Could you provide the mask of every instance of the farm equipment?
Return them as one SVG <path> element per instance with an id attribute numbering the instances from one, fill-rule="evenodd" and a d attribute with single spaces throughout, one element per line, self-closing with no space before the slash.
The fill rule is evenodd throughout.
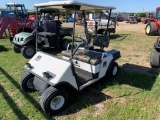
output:
<path id="1" fill-rule="evenodd" d="M 121 22 L 125 20 L 124 16 L 123 18 L 121 14 L 115 14 L 115 17 L 118 22 Z"/>
<path id="2" fill-rule="evenodd" d="M 151 36 L 160 34 L 160 29 L 159 31 L 160 27 L 160 7 L 157 7 L 156 9 L 156 13 L 155 18 L 151 18 L 148 22 L 146 26 L 145 31 L 146 35 L 150 35 Z"/>
<path id="3" fill-rule="evenodd" d="M 145 17 L 141 18 L 141 22 L 144 24 L 147 24 L 149 20 L 150 22 L 153 18 L 154 20 L 154 14 L 153 13 L 149 13 L 147 17 Z"/>
<path id="4" fill-rule="evenodd" d="M 8 27 L 9 37 L 10 35 L 10 41 L 12 42 L 14 35 L 22 31 L 23 29 L 23 31 L 32 32 L 35 27 L 34 18 L 29 17 L 28 19 L 28 15 L 27 12 L 24 5 L 25 4 L 9 3 L 5 5 L 7 6 L 6 10 L 2 11 L 0 11 L 0 35 L 1 37 Z"/>
<path id="5" fill-rule="evenodd" d="M 59 17 L 58 15 L 58 20 L 53 20 L 54 17 L 51 18 L 53 19 L 47 18 L 51 15 L 59 14 L 59 11 L 54 9 L 42 9 L 40 10 L 41 16 L 41 20 L 37 20 L 39 21 L 39 26 L 37 27 L 41 30 L 38 30 L 37 37 L 38 35 L 38 41 L 36 41 L 36 31 L 35 29 L 32 33 L 22 32 L 18 34 L 16 34 L 13 40 L 13 48 L 14 52 L 19 53 L 21 53 L 26 59 L 31 58 L 35 55 L 36 51 L 36 45 L 37 45 L 39 49 L 43 49 L 56 47 L 67 48 L 63 45 L 67 42 L 69 42 L 65 39 L 63 38 L 66 36 L 71 36 L 72 34 L 73 28 L 66 27 L 62 27 L 61 24 L 63 24 L 59 21 Z M 48 15 L 48 17 L 46 16 L 43 15 Z"/>
<path id="6" fill-rule="evenodd" d="M 110 76 L 115 77 L 118 72 L 118 65 L 115 61 L 120 57 L 120 52 L 116 50 L 112 50 L 106 51 L 103 50 L 104 47 L 109 45 L 109 40 L 107 36 L 108 27 L 112 9 L 115 9 L 115 7 L 100 6 L 88 4 L 83 3 L 75 1 L 51 1 L 53 2 L 34 4 L 37 9 L 45 7 L 50 8 L 54 8 L 64 10 L 68 9 L 70 10 L 74 10 L 74 15 L 75 13 L 74 20 L 76 15 L 76 11 L 83 11 L 84 22 L 86 21 L 85 12 L 89 10 L 101 10 L 108 9 L 109 13 L 107 28 L 105 30 L 103 34 L 99 34 L 93 41 L 93 45 L 100 46 L 100 49 L 95 49 L 94 46 L 90 47 L 88 45 L 89 38 L 88 37 L 87 24 L 85 23 L 84 32 L 85 30 L 86 40 L 80 38 L 81 40 L 86 42 L 87 46 L 83 47 L 80 45 L 75 48 L 73 47 L 76 39 L 75 34 L 75 20 L 73 23 L 73 33 L 72 37 L 71 50 L 67 50 L 62 52 L 63 56 L 62 58 L 58 58 L 55 56 L 42 52 L 37 52 L 33 57 L 24 67 L 27 71 L 21 76 L 20 83 L 21 88 L 26 92 L 32 92 L 37 90 L 41 92 L 42 94 L 40 98 L 40 105 L 44 111 L 51 115 L 56 114 L 63 110 L 67 106 L 69 98 L 69 89 L 74 89 L 72 90 L 80 91 L 104 77 L 109 74 Z"/>

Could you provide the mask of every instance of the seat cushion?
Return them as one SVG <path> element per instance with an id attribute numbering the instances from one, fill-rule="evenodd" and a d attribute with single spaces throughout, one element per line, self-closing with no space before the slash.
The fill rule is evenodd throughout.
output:
<path id="1" fill-rule="evenodd" d="M 100 63 L 101 63 L 101 59 L 102 53 L 89 50 L 85 49 L 78 49 L 76 53 L 73 57 L 74 59 L 87 63 L 94 65 L 96 65 Z M 62 51 L 62 55 L 66 56 L 67 57 L 71 57 L 71 50 L 67 50 L 69 51 Z"/>

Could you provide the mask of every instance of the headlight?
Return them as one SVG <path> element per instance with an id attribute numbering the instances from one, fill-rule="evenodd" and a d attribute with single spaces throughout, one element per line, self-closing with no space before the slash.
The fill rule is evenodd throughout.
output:
<path id="1" fill-rule="evenodd" d="M 43 72 L 43 78 L 48 79 L 51 77 L 48 72 Z"/>
<path id="2" fill-rule="evenodd" d="M 26 67 L 29 69 L 33 68 L 32 67 L 30 63 L 26 63 Z"/>
<path id="3" fill-rule="evenodd" d="M 53 79 L 57 76 L 56 75 L 48 71 L 46 72 L 41 73 L 43 74 L 43 78 L 48 79 Z"/>

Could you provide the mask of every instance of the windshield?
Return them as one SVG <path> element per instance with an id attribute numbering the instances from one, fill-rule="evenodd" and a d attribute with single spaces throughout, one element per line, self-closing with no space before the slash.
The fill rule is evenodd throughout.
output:
<path id="1" fill-rule="evenodd" d="M 14 6 L 7 5 L 6 8 L 6 10 L 15 10 Z"/>
<path id="2" fill-rule="evenodd" d="M 22 10 L 24 14 L 27 14 L 25 7 L 23 5 Z"/>
<path id="3" fill-rule="evenodd" d="M 98 13 L 97 14 L 93 14 L 93 19 L 108 19 L 108 13 L 101 13 L 103 14 Z"/>
<path id="4" fill-rule="evenodd" d="M 160 19 L 160 10 L 157 10 L 156 14 L 156 18 L 159 19 Z"/>

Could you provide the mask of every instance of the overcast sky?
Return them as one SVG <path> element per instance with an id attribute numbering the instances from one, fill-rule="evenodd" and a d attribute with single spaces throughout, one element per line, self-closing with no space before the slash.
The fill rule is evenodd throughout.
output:
<path id="1" fill-rule="evenodd" d="M 160 0 L 76 0 L 76 1 L 89 3 L 92 4 L 107 6 L 115 6 L 116 8 L 115 12 L 147 12 L 145 11 L 150 12 L 154 12 L 157 6 L 160 6 Z M 51 1 L 49 0 L 0 0 L 0 8 L 5 8 L 5 4 L 8 3 L 13 3 L 13 2 L 17 3 L 21 3 L 25 4 L 26 8 L 29 9 L 33 9 L 33 5 L 37 3 L 42 3 Z M 52 1 L 54 0 L 50 0 Z"/>

